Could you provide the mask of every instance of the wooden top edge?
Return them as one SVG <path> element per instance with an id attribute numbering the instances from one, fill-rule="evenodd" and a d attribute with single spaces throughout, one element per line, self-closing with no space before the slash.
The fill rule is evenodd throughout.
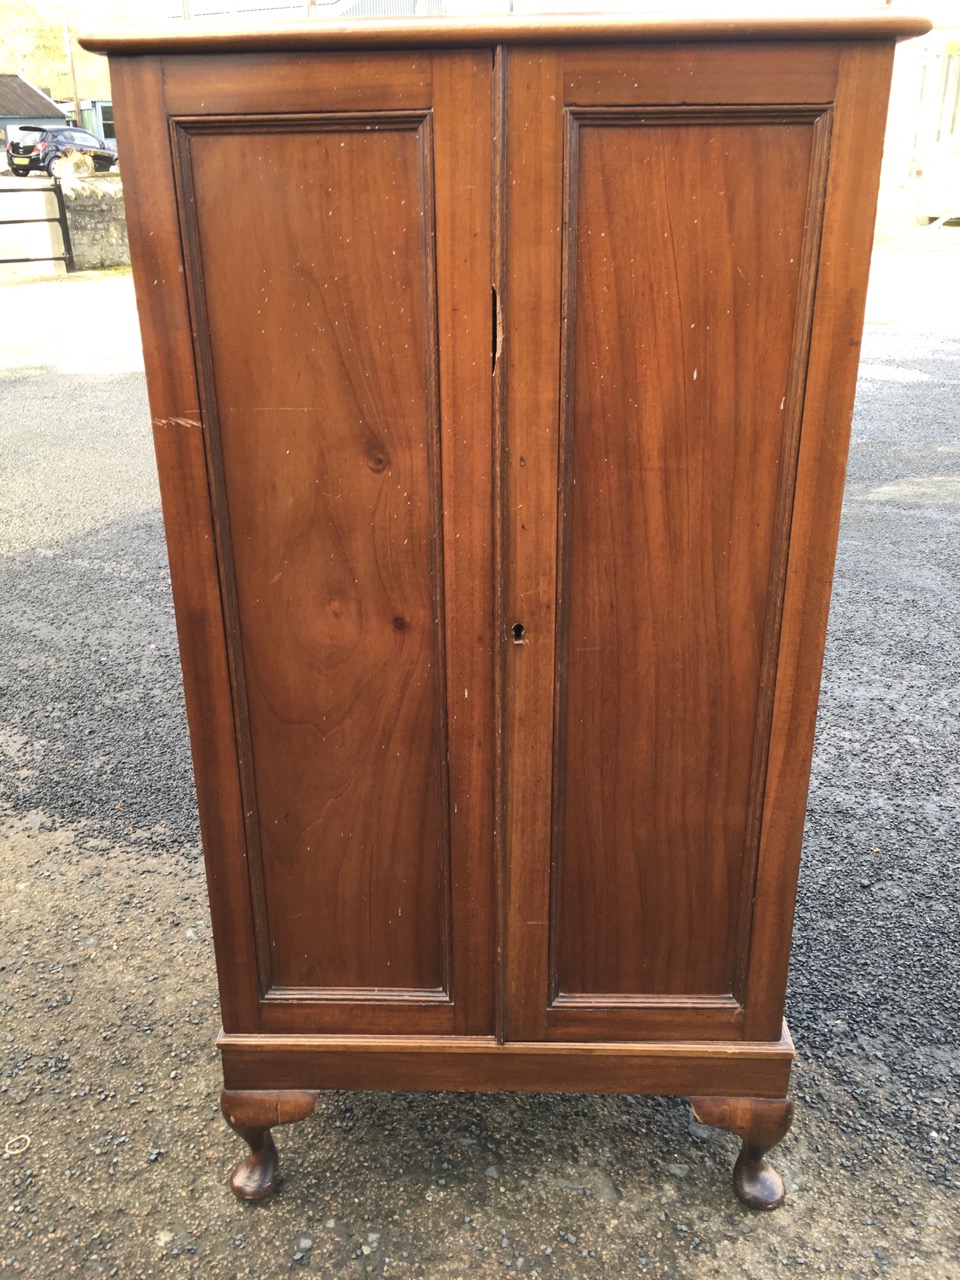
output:
<path id="1" fill-rule="evenodd" d="M 620 41 L 655 43 L 678 41 L 864 40 L 899 39 L 922 35 L 932 28 L 929 19 L 905 12 L 877 11 L 847 15 L 724 18 L 704 17 L 589 15 L 452 18 L 359 19 L 348 23 L 320 22 L 307 26 L 209 27 L 198 24 L 172 24 L 166 29 L 82 34 L 79 44 L 89 51 L 113 55 L 179 53 L 304 51 L 314 49 L 347 49 Z"/>
<path id="2" fill-rule="evenodd" d="M 708 1040 L 702 1041 L 623 1041 L 601 1042 L 515 1041 L 500 1044 L 492 1036 L 351 1036 L 334 1034 L 228 1033 L 221 1028 L 217 1041 L 217 1049 L 244 1052 L 270 1050 L 349 1052 L 364 1049 L 372 1052 L 421 1053 L 429 1054 L 442 1049 L 445 1053 L 469 1055 L 484 1051 L 509 1056 L 541 1055 L 560 1058 L 573 1054 L 594 1057 L 656 1058 L 660 1056 L 701 1057 L 706 1054 L 723 1058 L 732 1057 L 789 1060 L 795 1056 L 794 1044 L 784 1021 L 779 1041 Z"/>

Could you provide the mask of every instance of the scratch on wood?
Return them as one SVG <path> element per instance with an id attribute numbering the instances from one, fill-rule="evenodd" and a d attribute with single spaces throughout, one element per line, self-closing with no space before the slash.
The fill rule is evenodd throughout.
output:
<path id="1" fill-rule="evenodd" d="M 156 428 L 176 426 L 199 429 L 201 425 L 198 414 L 190 416 L 175 416 L 164 418 L 153 418 L 153 426 Z"/>

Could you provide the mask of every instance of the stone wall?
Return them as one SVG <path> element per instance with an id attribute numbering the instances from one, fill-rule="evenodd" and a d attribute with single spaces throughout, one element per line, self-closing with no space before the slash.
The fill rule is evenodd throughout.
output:
<path id="1" fill-rule="evenodd" d="M 130 262 L 121 179 L 118 173 L 92 176 L 63 177 L 62 187 L 76 270 L 87 270 L 126 265 Z"/>

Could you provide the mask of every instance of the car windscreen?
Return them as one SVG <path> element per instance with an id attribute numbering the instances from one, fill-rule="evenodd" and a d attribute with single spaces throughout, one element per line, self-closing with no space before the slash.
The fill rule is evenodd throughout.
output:
<path id="1" fill-rule="evenodd" d="M 51 138 L 62 142 L 69 142 L 89 147 L 99 147 L 99 142 L 93 135 L 76 130 L 59 130 L 55 135 L 51 135 Z"/>

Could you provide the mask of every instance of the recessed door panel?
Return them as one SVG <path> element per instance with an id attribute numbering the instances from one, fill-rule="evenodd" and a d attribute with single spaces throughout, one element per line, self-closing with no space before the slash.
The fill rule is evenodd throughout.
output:
<path id="1" fill-rule="evenodd" d="M 505 716 L 506 840 L 506 1026 L 509 1039 L 742 1039 L 748 1020 L 755 888 L 768 883 L 760 856 L 762 816 L 792 539 L 793 503 L 805 430 L 804 407 L 828 169 L 839 50 L 826 45 L 806 49 L 799 79 L 790 76 L 784 47 L 514 50 L 506 59 L 505 255 L 506 297 L 505 563 L 507 567 Z M 531 131 L 540 139 L 535 158 L 525 143 Z"/>
<path id="2" fill-rule="evenodd" d="M 447 57 L 432 82 L 433 108 L 184 118 L 178 128 L 180 196 L 203 394 L 209 477 L 215 510 L 246 823 L 246 859 L 255 911 L 264 1030 L 491 1031 L 493 1018 L 492 901 L 493 749 L 476 730 L 493 721 L 493 592 L 491 542 L 471 536 L 475 515 L 462 501 L 466 475 L 476 491 L 492 485 L 491 403 L 475 395 L 477 375 L 489 388 L 490 126 L 475 98 L 489 111 L 489 57 Z M 466 172 L 479 175 L 488 196 L 461 198 Z M 468 637 L 449 651 L 447 629 Z"/>
<path id="3" fill-rule="evenodd" d="M 558 671 L 558 764 L 555 795 L 555 996 L 734 994 L 739 957 L 744 872 L 756 832 L 756 772 L 769 622 L 777 606 L 777 533 L 783 483 L 796 444 L 796 359 L 804 341 L 798 333 L 807 214 L 815 126 L 810 119 L 786 120 L 729 111 L 656 113 L 575 113 L 569 118 L 566 393 L 569 407 L 561 444 L 563 480 Z"/>
<path id="4" fill-rule="evenodd" d="M 388 117 L 196 136 L 190 147 L 226 505 L 229 516 L 272 985 L 286 987 L 448 989 L 448 868 L 440 611 L 442 556 L 438 525 L 435 283 L 429 125 L 422 115 L 399 125 Z M 225 229 L 222 200 L 233 189 L 243 190 Z"/>

